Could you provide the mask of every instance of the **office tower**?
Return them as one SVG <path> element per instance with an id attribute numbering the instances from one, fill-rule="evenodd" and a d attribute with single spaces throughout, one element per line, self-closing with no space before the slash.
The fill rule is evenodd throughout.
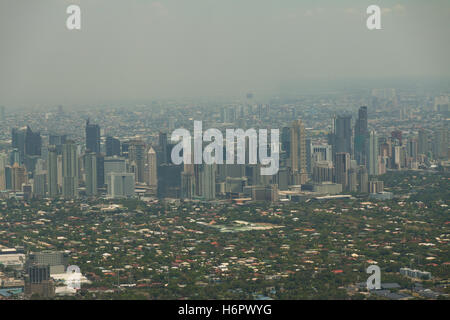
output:
<path id="1" fill-rule="evenodd" d="M 355 124 L 354 146 L 355 154 L 355 159 L 358 165 L 366 165 L 366 140 L 368 137 L 368 123 L 367 106 L 361 106 L 358 113 L 358 118 Z"/>
<path id="2" fill-rule="evenodd" d="M 366 167 L 362 165 L 360 165 L 358 171 L 358 177 L 359 189 L 358 191 L 362 193 L 368 193 L 369 189 L 368 188 L 368 181 L 369 183 L 368 176 L 368 172 Z"/>
<path id="3" fill-rule="evenodd" d="M 119 156 L 120 154 L 120 140 L 109 136 L 107 137 L 106 138 L 106 156 Z"/>
<path id="4" fill-rule="evenodd" d="M 255 201 L 263 201 L 276 202 L 279 200 L 278 197 L 278 187 L 275 183 L 274 185 L 258 186 L 252 186 L 251 188 L 251 192 L 252 200 Z"/>
<path id="5" fill-rule="evenodd" d="M 417 161 L 418 151 L 418 144 L 417 139 L 413 138 L 409 138 L 407 144 L 407 152 L 412 161 Z"/>
<path id="6" fill-rule="evenodd" d="M 313 172 L 313 181 L 317 183 L 328 182 L 332 182 L 333 180 L 333 163 L 330 161 L 318 161 L 314 163 Z"/>
<path id="7" fill-rule="evenodd" d="M 392 151 L 392 156 L 391 161 L 392 159 L 391 167 L 394 169 L 401 169 L 402 167 L 402 147 L 400 146 L 393 146 Z"/>
<path id="8" fill-rule="evenodd" d="M 133 173 L 117 172 L 111 172 L 106 176 L 107 189 L 107 193 L 109 197 L 114 198 L 125 198 L 134 196 L 135 182 L 135 178 Z"/>
<path id="9" fill-rule="evenodd" d="M 311 147 L 311 155 L 312 167 L 313 167 L 315 162 L 322 161 L 332 161 L 332 146 L 331 146 L 327 144 L 321 145 L 312 144 Z"/>
<path id="10" fill-rule="evenodd" d="M 151 186 L 157 187 L 158 182 L 157 177 L 157 155 L 153 147 L 150 147 L 150 148 L 147 154 L 148 177 L 148 185 Z"/>
<path id="11" fill-rule="evenodd" d="M 430 149 L 429 148 L 429 137 L 428 132 L 423 129 L 420 129 L 419 131 L 418 142 L 418 154 L 420 154 L 427 155 Z"/>
<path id="12" fill-rule="evenodd" d="M 349 185 L 348 190 L 351 192 L 356 192 L 357 190 L 357 170 L 353 168 L 352 167 L 349 171 L 348 176 L 349 174 L 348 181 Z"/>
<path id="13" fill-rule="evenodd" d="M 290 160 L 291 170 L 293 178 L 293 184 L 297 185 L 306 183 L 307 179 L 307 175 L 306 146 L 306 134 L 304 124 L 300 118 L 292 123 L 291 128 L 291 156 Z"/>
<path id="14" fill-rule="evenodd" d="M 369 182 L 369 192 L 373 194 L 374 193 L 379 193 L 384 191 L 384 185 L 383 181 L 376 181 L 374 180 Z"/>
<path id="15" fill-rule="evenodd" d="M 11 170 L 11 174 L 12 190 L 15 191 L 22 191 L 22 185 L 27 183 L 27 173 L 25 167 L 21 166 L 20 167 L 18 163 L 16 163 L 12 166 Z"/>
<path id="16" fill-rule="evenodd" d="M 337 153 L 348 153 L 350 156 L 352 153 L 352 135 L 351 116 L 340 115 L 340 116 L 334 118 L 333 121 L 332 131 L 329 137 L 329 142 L 332 146 L 332 150 L 333 156 Z"/>
<path id="17" fill-rule="evenodd" d="M 146 157 L 145 150 L 145 143 L 140 140 L 134 140 L 130 141 L 129 150 L 129 158 L 130 164 L 134 169 L 135 177 L 135 181 L 139 183 L 145 183 L 145 161 Z"/>
<path id="18" fill-rule="evenodd" d="M 100 128 L 99 126 L 94 124 L 90 124 L 89 120 L 87 120 L 86 123 L 85 131 L 86 141 L 86 149 L 88 152 L 99 153 L 100 151 Z"/>
<path id="19" fill-rule="evenodd" d="M 184 199 L 191 199 L 194 197 L 195 193 L 195 189 L 194 176 L 192 172 L 188 171 L 183 171 L 181 174 L 181 198 Z"/>
<path id="20" fill-rule="evenodd" d="M 168 155 L 168 142 L 167 133 L 163 132 L 159 132 L 158 154 L 158 165 L 161 164 L 165 164 L 169 163 L 170 155 L 169 153 Z"/>
<path id="21" fill-rule="evenodd" d="M 58 156 L 62 154 L 62 145 L 66 143 L 67 137 L 67 135 L 65 135 L 51 134 L 49 137 L 49 145 L 51 145 L 55 146 Z"/>
<path id="22" fill-rule="evenodd" d="M 379 173 L 379 167 L 378 163 L 379 159 L 378 138 L 375 132 L 376 131 L 371 131 L 369 135 L 368 141 L 366 145 L 367 162 L 367 166 L 369 175 L 378 175 Z"/>
<path id="23" fill-rule="evenodd" d="M 105 185 L 104 166 L 104 158 L 105 158 L 103 153 L 97 153 L 96 156 L 96 162 L 97 182 L 97 188 L 103 188 Z"/>
<path id="24" fill-rule="evenodd" d="M 34 174 L 33 181 L 33 192 L 34 196 L 40 197 L 44 197 L 46 194 L 47 190 L 46 186 L 47 186 L 46 182 L 46 178 L 47 176 L 46 171 L 39 171 Z"/>
<path id="25" fill-rule="evenodd" d="M 41 156 L 41 154 L 42 140 L 39 132 L 34 133 L 29 126 L 26 127 L 25 142 L 25 155 L 30 156 Z"/>
<path id="26" fill-rule="evenodd" d="M 7 154 L 2 152 L 1 154 L 0 152 L 0 191 L 2 191 L 6 190 L 6 178 L 5 169 L 8 164 L 8 156 Z"/>
<path id="27" fill-rule="evenodd" d="M 9 157 L 9 163 L 11 166 L 15 164 L 13 163 L 19 163 L 23 162 L 21 160 L 20 153 L 17 148 L 15 148 L 11 150 Z"/>
<path id="28" fill-rule="evenodd" d="M 126 159 L 121 157 L 113 156 L 115 157 L 105 157 L 104 160 L 104 176 L 107 177 L 109 173 L 114 172 L 126 172 Z"/>
<path id="29" fill-rule="evenodd" d="M 397 142 L 398 143 L 396 144 L 401 146 L 403 141 L 401 140 L 403 139 L 402 136 L 402 131 L 398 130 L 395 130 L 391 132 L 391 136 L 392 140 Z"/>
<path id="30" fill-rule="evenodd" d="M 85 179 L 86 189 L 86 193 L 88 196 L 92 196 L 97 195 L 97 157 L 95 153 L 87 153 L 84 157 Z"/>
<path id="31" fill-rule="evenodd" d="M 27 274 L 25 278 L 25 284 L 24 293 L 29 296 L 33 294 L 38 294 L 38 296 L 45 298 L 49 298 L 55 296 L 55 287 L 53 281 L 50 276 L 50 265 L 33 265 L 27 268 Z"/>
<path id="32" fill-rule="evenodd" d="M 433 144 L 433 155 L 434 159 L 447 159 L 448 157 L 448 129 L 446 126 L 442 126 L 434 131 Z"/>
<path id="33" fill-rule="evenodd" d="M 77 187 L 78 189 L 78 158 L 77 147 L 74 141 L 68 140 L 63 146 L 62 163 L 62 193 L 65 198 L 76 198 L 78 195 Z"/>
<path id="34" fill-rule="evenodd" d="M 19 160 L 20 158 L 19 164 L 22 164 L 26 155 L 29 156 L 41 156 L 41 148 L 42 142 L 41 137 L 39 132 L 34 133 L 28 125 L 19 129 L 13 128 L 11 132 L 12 138 L 12 148 L 18 149 L 19 155 Z"/>
<path id="35" fill-rule="evenodd" d="M 335 182 L 341 184 L 342 186 L 342 190 L 347 191 L 349 186 L 348 181 L 348 173 L 350 169 L 350 154 L 348 153 L 343 152 L 341 153 L 336 153 L 335 160 Z"/>
<path id="36" fill-rule="evenodd" d="M 165 164 L 161 164 L 158 168 L 157 174 L 158 178 L 158 186 L 157 190 L 158 197 L 163 198 L 180 198 L 181 194 L 181 173 L 183 170 L 183 165 Z M 201 165 L 196 165 L 193 167 L 197 167 Z M 195 181 L 202 181 L 200 179 Z"/>
<path id="37" fill-rule="evenodd" d="M 206 200 L 212 200 L 216 198 L 215 191 L 216 186 L 215 183 L 215 177 L 216 173 L 215 166 L 214 164 L 203 164 L 201 170 L 201 184 L 202 188 L 201 191 L 202 198 Z"/>
<path id="38" fill-rule="evenodd" d="M 288 158 L 290 158 L 291 139 L 291 128 L 289 127 L 284 127 L 282 128 L 281 139 L 281 150 L 286 152 L 287 159 Z"/>
<path id="39" fill-rule="evenodd" d="M 12 148 L 17 150 L 18 154 L 18 161 L 14 161 L 20 164 L 24 162 L 23 161 L 25 154 L 25 147 L 26 131 L 26 127 L 19 128 L 21 129 L 14 128 L 11 130 L 12 142 Z M 11 163 L 12 166 L 15 163 Z"/>
<path id="40" fill-rule="evenodd" d="M 28 255 L 28 259 L 27 264 L 30 265 L 40 265 L 49 266 L 49 270 L 50 275 L 64 273 L 66 266 L 68 263 L 68 255 L 61 251 L 55 251 L 46 250 L 39 252 L 33 252 Z"/>

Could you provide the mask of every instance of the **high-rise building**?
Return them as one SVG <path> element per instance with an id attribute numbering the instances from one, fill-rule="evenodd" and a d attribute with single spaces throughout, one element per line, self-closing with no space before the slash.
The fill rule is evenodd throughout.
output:
<path id="1" fill-rule="evenodd" d="M 41 154 L 42 140 L 39 132 L 33 132 L 29 126 L 26 127 L 25 144 L 25 155 L 30 156 L 41 156 Z"/>
<path id="2" fill-rule="evenodd" d="M 106 179 L 107 187 L 107 193 L 109 197 L 116 198 L 123 198 L 132 197 L 134 194 L 135 182 L 134 173 L 126 173 L 124 172 L 120 173 L 116 172 L 112 172 L 107 175 Z"/>
<path id="3" fill-rule="evenodd" d="M 384 191 L 384 182 L 382 181 L 376 181 L 374 180 L 369 182 L 369 192 L 373 194 L 374 193 L 379 193 Z"/>
<path id="4" fill-rule="evenodd" d="M 368 122 L 367 107 L 365 106 L 361 106 L 358 113 L 358 118 L 355 124 L 354 147 L 355 159 L 358 165 L 366 165 L 366 141 L 368 137 Z"/>
<path id="5" fill-rule="evenodd" d="M 371 131 L 369 135 L 368 142 L 366 145 L 367 162 L 367 166 L 369 175 L 378 175 L 379 173 L 379 155 L 378 142 L 378 138 L 375 132 L 376 131 Z"/>
<path id="6" fill-rule="evenodd" d="M 62 153 L 62 145 L 66 143 L 67 137 L 67 135 L 51 134 L 49 137 L 49 145 L 51 145 L 55 146 L 58 155 L 61 155 Z"/>
<path id="7" fill-rule="evenodd" d="M 290 159 L 290 163 L 293 180 L 293 184 L 297 185 L 306 183 L 308 177 L 307 174 L 306 144 L 306 134 L 304 124 L 300 118 L 292 123 L 291 128 L 291 136 Z"/>
<path id="8" fill-rule="evenodd" d="M 97 155 L 94 153 L 87 153 L 84 157 L 85 179 L 86 189 L 86 193 L 88 196 L 92 196 L 97 195 Z"/>
<path id="9" fill-rule="evenodd" d="M 105 158 L 103 153 L 97 153 L 96 156 L 96 162 L 97 182 L 97 188 L 103 188 L 105 184 L 104 167 L 104 158 Z"/>
<path id="10" fill-rule="evenodd" d="M 158 164 L 167 164 L 169 159 L 168 150 L 168 142 L 167 133 L 163 132 L 160 132 L 159 135 L 159 140 L 158 149 L 160 156 L 158 156 Z"/>
<path id="11" fill-rule="evenodd" d="M 120 173 L 126 172 L 126 159 L 121 157 L 113 156 L 115 157 L 105 157 L 104 160 L 104 176 L 107 177 L 109 173 L 113 172 Z"/>
<path id="12" fill-rule="evenodd" d="M 18 163 L 16 163 L 12 166 L 11 170 L 11 174 L 12 190 L 17 191 L 22 191 L 22 185 L 27 183 L 27 175 L 25 167 L 21 166 L 20 167 Z"/>
<path id="13" fill-rule="evenodd" d="M 419 130 L 418 141 L 418 154 L 420 154 L 427 155 L 430 150 L 429 145 L 429 136 L 427 131 L 423 129 L 421 129 Z"/>
<path id="14" fill-rule="evenodd" d="M 105 141 L 106 147 L 106 156 L 119 156 L 120 154 L 120 140 L 109 136 L 107 137 L 106 138 L 106 143 Z"/>
<path id="15" fill-rule="evenodd" d="M 0 191 L 6 190 L 6 180 L 5 169 L 8 164 L 8 156 L 7 154 L 2 152 L 1 154 L 0 152 Z"/>
<path id="16" fill-rule="evenodd" d="M 447 159 L 448 157 L 448 150 L 449 146 L 448 141 L 448 128 L 445 126 L 441 126 L 443 127 L 438 128 L 434 131 L 433 144 L 433 157 L 436 159 Z"/>
<path id="17" fill-rule="evenodd" d="M 48 151 L 47 166 L 47 182 L 48 194 L 50 197 L 54 197 L 58 195 L 58 173 L 57 156 L 57 152 L 56 147 L 50 147 Z"/>
<path id="18" fill-rule="evenodd" d="M 141 183 L 145 183 L 146 179 L 145 178 L 145 162 L 146 158 L 145 149 L 145 143 L 140 140 L 134 140 L 130 141 L 129 152 L 129 159 L 130 163 L 134 169 L 135 176 L 136 182 Z"/>
<path id="19" fill-rule="evenodd" d="M 326 182 L 332 182 L 333 180 L 333 165 L 331 161 L 318 161 L 314 163 L 313 172 L 313 181 L 317 183 Z"/>
<path id="20" fill-rule="evenodd" d="M 339 152 L 341 153 L 336 153 L 335 158 L 335 182 L 341 184 L 342 186 L 342 190 L 347 191 L 349 186 L 348 179 L 348 175 L 350 168 L 350 154 L 345 152 Z"/>
<path id="21" fill-rule="evenodd" d="M 417 161 L 418 151 L 418 143 L 417 139 L 413 138 L 409 138 L 407 144 L 407 152 L 409 156 L 413 161 Z"/>
<path id="22" fill-rule="evenodd" d="M 158 182 L 157 177 L 157 155 L 155 151 L 151 146 L 147 154 L 148 177 L 148 185 L 151 186 L 157 187 Z"/>
<path id="23" fill-rule="evenodd" d="M 77 147 L 74 141 L 69 140 L 63 145 L 62 164 L 62 176 L 63 180 L 62 187 L 62 193 L 65 198 L 77 198 L 78 194 L 78 157 Z"/>
<path id="24" fill-rule="evenodd" d="M 369 189 L 368 182 L 368 174 L 367 169 L 365 166 L 361 165 L 358 170 L 358 176 L 359 192 L 364 193 L 368 193 Z"/>
<path id="25" fill-rule="evenodd" d="M 39 171 L 41 172 L 36 172 L 33 177 L 33 192 L 34 196 L 40 197 L 44 197 L 46 194 L 47 190 L 46 185 L 47 187 L 46 180 L 46 175 L 47 177 L 46 171 Z"/>
<path id="26" fill-rule="evenodd" d="M 23 163 L 24 158 L 25 154 L 25 147 L 26 131 L 26 127 L 22 127 L 24 128 L 16 129 L 18 128 L 13 128 L 11 131 L 12 141 L 12 145 L 11 143 L 12 148 L 17 150 L 18 160 L 19 161 L 14 161 L 20 164 Z M 12 166 L 15 163 L 11 163 Z"/>
<path id="27" fill-rule="evenodd" d="M 89 120 L 87 120 L 86 123 L 85 131 L 86 139 L 86 149 L 88 152 L 99 153 L 100 151 L 100 129 L 99 125 L 94 124 L 90 124 Z"/>
<path id="28" fill-rule="evenodd" d="M 352 154 L 352 130 L 351 121 L 352 117 L 349 115 L 339 115 L 333 119 L 332 131 L 329 137 L 329 142 L 332 146 L 333 155 L 344 152 L 350 155 Z"/>
<path id="29" fill-rule="evenodd" d="M 216 182 L 215 177 L 216 173 L 215 166 L 214 164 L 203 164 L 201 170 L 201 184 L 202 188 L 201 193 L 203 199 L 207 200 L 211 200 L 215 199 L 216 195 L 215 190 L 216 187 L 215 182 Z"/>

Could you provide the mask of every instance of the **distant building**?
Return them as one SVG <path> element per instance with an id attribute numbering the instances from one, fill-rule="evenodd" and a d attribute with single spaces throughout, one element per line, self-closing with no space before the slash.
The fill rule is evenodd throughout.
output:
<path id="1" fill-rule="evenodd" d="M 69 199 L 78 197 L 78 168 L 78 156 L 77 147 L 74 141 L 69 140 L 63 145 L 62 164 L 62 174 L 63 182 L 62 186 L 63 196 Z"/>
<path id="2" fill-rule="evenodd" d="M 106 147 L 106 156 L 110 157 L 111 156 L 120 156 L 121 151 L 120 140 L 109 136 L 107 137 L 106 138 L 106 143 L 105 141 Z"/>
<path id="3" fill-rule="evenodd" d="M 349 186 L 348 179 L 348 175 L 350 168 L 350 154 L 348 153 L 340 152 L 335 154 L 335 182 L 342 185 L 342 190 L 347 191 Z"/>
<path id="4" fill-rule="evenodd" d="M 406 268 L 400 268 L 400 274 L 409 277 L 419 279 L 431 280 L 432 277 L 430 272 L 422 271 L 414 269 Z"/>
<path id="5" fill-rule="evenodd" d="M 135 178 L 133 173 L 126 173 L 112 172 L 107 175 L 107 193 L 109 197 L 116 198 L 125 198 L 134 196 Z"/>
<path id="6" fill-rule="evenodd" d="M 86 193 L 88 196 L 92 196 L 97 195 L 97 155 L 94 153 L 87 153 L 84 157 L 85 178 L 86 188 Z"/>
<path id="7" fill-rule="evenodd" d="M 85 131 L 86 141 L 86 150 L 89 152 L 95 153 L 99 153 L 100 151 L 100 128 L 98 125 L 94 124 L 90 124 L 89 120 L 87 120 L 86 123 Z"/>

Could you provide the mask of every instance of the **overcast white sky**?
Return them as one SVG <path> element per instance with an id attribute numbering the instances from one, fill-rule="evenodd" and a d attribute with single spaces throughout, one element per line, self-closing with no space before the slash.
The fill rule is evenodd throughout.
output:
<path id="1" fill-rule="evenodd" d="M 323 80 L 406 77 L 450 77 L 450 1 L 446 0 L 370 0 L 159 0 L 0 0 L 0 105 L 65 104 L 191 96 L 237 96 L 249 91 L 269 93 L 276 93 L 282 84 Z M 366 7 L 371 4 L 377 4 L 383 9 L 382 20 L 383 30 L 369 31 L 366 27 Z M 78 3 L 81 7 L 82 30 L 77 31 L 66 30 L 66 6 Z"/>

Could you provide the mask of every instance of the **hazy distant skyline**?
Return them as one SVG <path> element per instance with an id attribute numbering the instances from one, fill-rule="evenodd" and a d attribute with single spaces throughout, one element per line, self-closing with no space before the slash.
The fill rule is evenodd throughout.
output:
<path id="1" fill-rule="evenodd" d="M 450 1 L 386 0 L 378 1 L 352 0 L 306 0 L 159 0 L 1 0 L 0 5 L 0 105 L 68 104 L 151 99 L 190 96 L 229 96 L 243 95 L 247 92 L 276 93 L 286 84 L 345 79 L 406 78 L 450 78 Z M 366 7 L 377 3 L 382 9 L 382 30 L 369 31 L 366 27 Z M 69 4 L 78 4 L 81 8 L 82 27 L 80 31 L 66 30 L 66 9 Z"/>

